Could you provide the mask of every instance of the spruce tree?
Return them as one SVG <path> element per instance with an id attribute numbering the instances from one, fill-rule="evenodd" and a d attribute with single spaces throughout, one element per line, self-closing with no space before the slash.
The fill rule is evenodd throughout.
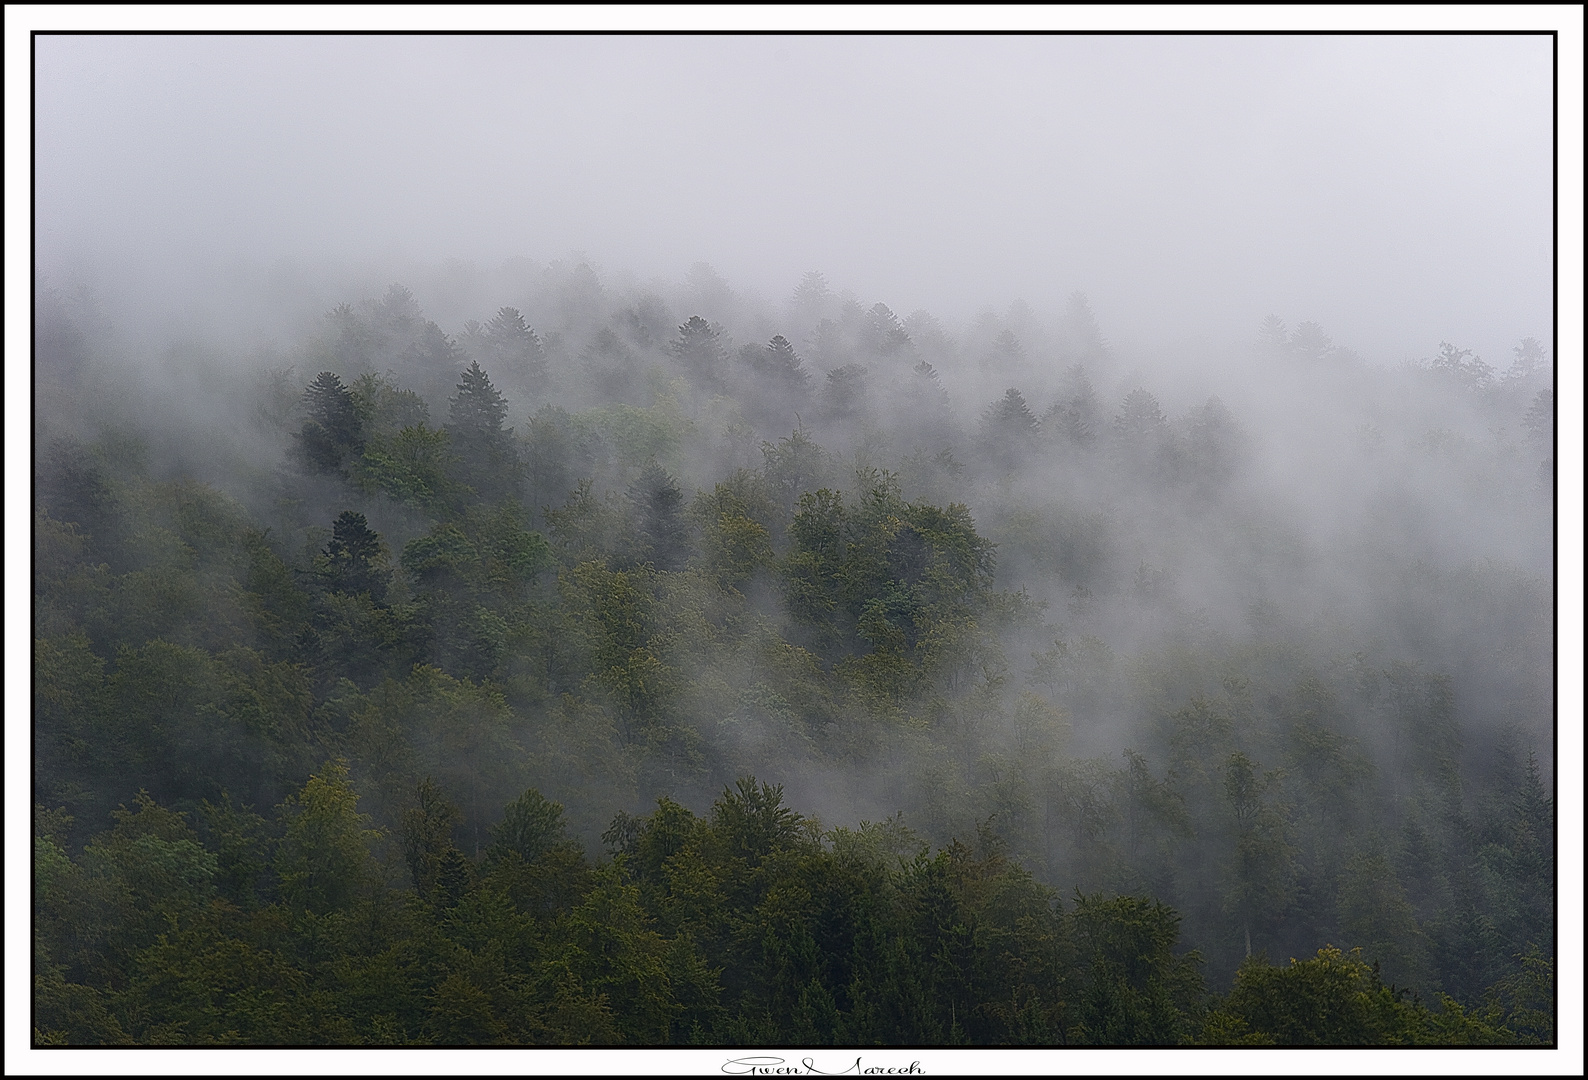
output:
<path id="1" fill-rule="evenodd" d="M 516 462 L 511 442 L 512 431 L 503 426 L 509 404 L 492 384 L 488 375 L 475 361 L 465 370 L 452 398 L 447 429 L 458 456 L 461 479 L 483 497 L 494 500 L 511 492 L 516 484 Z"/>
<path id="2" fill-rule="evenodd" d="M 683 568 L 688 556 L 688 535 L 683 513 L 683 495 L 676 481 L 653 460 L 626 492 L 634 512 L 637 541 L 636 558 L 653 564 L 657 570 L 677 571 Z"/>
<path id="3" fill-rule="evenodd" d="M 710 388 L 720 385 L 724 362 L 723 351 L 718 332 L 698 314 L 679 327 L 679 337 L 671 347 L 691 379 L 701 386 Z"/>
<path id="4" fill-rule="evenodd" d="M 362 453 L 364 448 L 363 423 L 351 391 L 333 372 L 321 371 L 306 389 L 304 397 L 309 416 L 297 436 L 299 453 L 306 468 L 312 473 L 345 475 L 345 463 L 351 457 Z"/>
<path id="5" fill-rule="evenodd" d="M 355 595 L 367 593 L 378 603 L 384 600 L 391 575 L 387 568 L 385 547 L 378 533 L 370 529 L 363 514 L 348 510 L 341 513 L 333 526 L 333 538 L 324 550 L 328 561 L 327 582 L 330 590 Z"/>

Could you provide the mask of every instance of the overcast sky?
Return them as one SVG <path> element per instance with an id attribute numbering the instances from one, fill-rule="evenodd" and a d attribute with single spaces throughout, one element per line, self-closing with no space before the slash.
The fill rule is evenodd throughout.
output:
<path id="1" fill-rule="evenodd" d="M 1552 43 L 1548 37 L 39 37 L 36 44 L 36 221 L 40 266 L 50 272 L 78 259 L 206 266 L 238 260 L 471 259 L 487 265 L 518 255 L 544 262 L 582 251 L 598 266 L 677 278 L 697 259 L 712 263 L 732 284 L 781 300 L 809 268 L 862 299 L 958 320 L 1021 298 L 1042 312 L 1084 288 L 1111 338 L 1146 343 L 1248 337 L 1263 314 L 1320 321 L 1338 340 L 1381 362 L 1432 354 L 1442 338 L 1473 347 L 1499 367 L 1520 336 L 1551 334 Z"/>

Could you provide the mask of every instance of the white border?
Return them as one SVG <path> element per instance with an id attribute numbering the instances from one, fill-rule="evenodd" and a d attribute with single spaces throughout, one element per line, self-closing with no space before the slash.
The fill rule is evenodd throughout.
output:
<path id="1" fill-rule="evenodd" d="M 576 6 L 198 6 L 18 5 L 5 7 L 5 414 L 6 626 L 5 955 L 4 1067 L 7 1073 L 238 1074 L 378 1073 L 724 1075 L 724 1062 L 751 1051 L 514 1050 L 436 1051 L 372 1050 L 74 1050 L 39 1052 L 29 1049 L 29 709 L 30 363 L 31 30 L 631 30 L 756 31 L 999 30 L 1559 30 L 1559 322 L 1556 341 L 1560 411 L 1558 789 L 1560 851 L 1558 973 L 1561 1050 L 1553 1051 L 1143 1051 L 758 1050 L 796 1065 L 809 1056 L 821 1070 L 842 1071 L 860 1056 L 864 1067 L 920 1064 L 923 1074 L 1173 1073 L 1191 1075 L 1382 1073 L 1514 1074 L 1583 1073 L 1583 316 L 1583 10 L 1577 5 L 1481 6 L 986 6 Z"/>

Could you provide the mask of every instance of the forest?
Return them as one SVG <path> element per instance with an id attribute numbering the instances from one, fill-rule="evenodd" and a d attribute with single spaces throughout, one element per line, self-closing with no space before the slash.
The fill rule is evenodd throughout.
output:
<path id="1" fill-rule="evenodd" d="M 1112 345 L 1085 295 L 987 312 L 961 326 L 860 299 L 812 271 L 781 301 L 737 291 L 703 263 L 679 281 L 642 282 L 577 261 L 453 266 L 333 293 L 283 286 L 256 300 L 269 319 L 222 310 L 181 332 L 141 328 L 82 286 L 42 278 L 35 285 L 33 596 L 33 1031 L 36 1045 L 1204 1045 L 1551 1045 L 1555 1042 L 1554 391 L 1551 347 L 1523 337 L 1501 368 L 1448 341 L 1397 364 L 1363 358 L 1312 322 L 1267 318 L 1238 351 L 1150 351 Z"/>

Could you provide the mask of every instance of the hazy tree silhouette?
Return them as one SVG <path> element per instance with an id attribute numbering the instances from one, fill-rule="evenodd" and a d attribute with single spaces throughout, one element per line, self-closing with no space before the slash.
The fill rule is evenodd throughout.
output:
<path id="1" fill-rule="evenodd" d="M 652 563 L 659 570 L 675 571 L 682 569 L 688 555 L 688 529 L 683 513 L 683 495 L 675 480 L 653 460 L 628 488 L 627 496 L 633 510 L 637 537 L 637 561 Z"/>
<path id="2" fill-rule="evenodd" d="M 718 332 L 700 316 L 695 315 L 678 328 L 679 336 L 673 343 L 672 349 L 686 373 L 697 385 L 707 388 L 714 388 L 721 385 L 724 369 L 724 355 Z"/>
<path id="3" fill-rule="evenodd" d="M 362 452 L 364 444 L 362 420 L 351 392 L 333 372 L 321 371 L 306 389 L 304 399 L 309 416 L 298 433 L 297 440 L 300 456 L 309 472 L 345 475 L 345 464 L 349 457 Z"/>

